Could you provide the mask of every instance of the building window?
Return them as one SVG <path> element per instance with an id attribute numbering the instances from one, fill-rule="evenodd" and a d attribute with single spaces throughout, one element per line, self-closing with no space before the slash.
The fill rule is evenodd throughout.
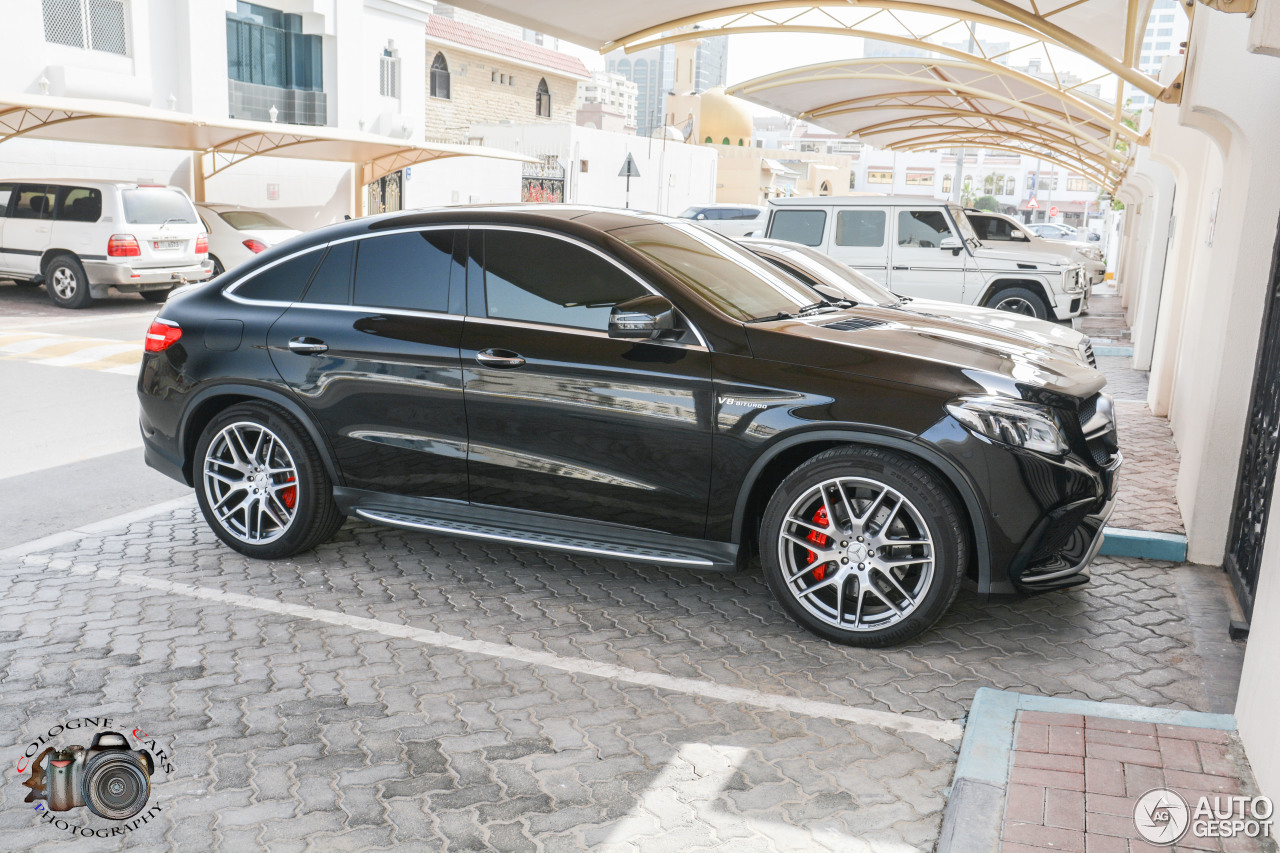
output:
<path id="1" fill-rule="evenodd" d="M 443 99 L 450 99 L 450 75 L 447 63 L 442 53 L 438 51 L 432 63 L 429 76 L 429 93 L 431 97 Z"/>
<path id="2" fill-rule="evenodd" d="M 1067 190 L 1078 192 L 1095 192 L 1099 189 L 1095 183 L 1083 177 L 1077 176 L 1070 176 L 1067 180 Z"/>
<path id="3" fill-rule="evenodd" d="M 713 144 L 714 142 L 713 138 L 711 136 L 707 136 L 705 139 L 705 144 Z"/>
<path id="4" fill-rule="evenodd" d="M 303 34 L 301 15 L 289 14 L 254 4 L 239 2 L 235 13 L 228 13 L 226 17 L 228 61 L 228 76 L 230 80 L 291 90 L 319 92 L 323 90 L 322 42 L 320 36 Z"/>
<path id="5" fill-rule="evenodd" d="M 906 184 L 912 186 L 932 186 L 934 182 L 934 172 L 928 172 L 918 171 L 916 172 L 908 171 L 905 180 Z"/>
<path id="6" fill-rule="evenodd" d="M 867 182 L 874 184 L 893 184 L 893 171 L 869 171 L 867 177 Z"/>
<path id="7" fill-rule="evenodd" d="M 952 192 L 953 180 L 953 176 L 950 174 L 944 174 L 941 185 L 941 192 L 948 195 Z"/>
<path id="8" fill-rule="evenodd" d="M 551 118 L 551 96 L 545 78 L 541 78 L 538 84 L 536 95 L 536 116 Z"/>
<path id="9" fill-rule="evenodd" d="M 400 98 L 400 59 L 395 51 L 388 48 L 383 50 L 380 60 L 379 89 L 381 95 L 398 99 Z"/>
<path id="10" fill-rule="evenodd" d="M 125 0 L 43 0 L 43 14 L 45 38 L 47 43 L 83 48 L 124 56 L 128 56 L 127 20 Z"/>

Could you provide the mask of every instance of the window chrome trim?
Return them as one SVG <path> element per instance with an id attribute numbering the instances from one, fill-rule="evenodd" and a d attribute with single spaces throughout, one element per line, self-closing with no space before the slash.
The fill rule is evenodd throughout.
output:
<path id="1" fill-rule="evenodd" d="M 391 313 L 434 318 L 465 318 L 471 320 L 499 320 L 531 328 L 593 332 L 608 338 L 607 332 L 581 328 L 477 316 L 350 304 L 344 305 L 254 299 L 235 295 L 235 291 L 243 285 L 276 266 L 311 252 L 326 250 L 337 244 L 396 234 L 437 230 L 482 230 L 515 231 L 542 235 L 578 246 L 600 257 L 634 280 L 650 294 L 668 298 L 637 273 L 608 254 L 576 238 L 545 229 L 517 225 L 457 223 L 413 226 L 345 237 L 305 248 L 263 266 L 225 288 L 221 295 L 241 304 L 269 307 L 303 307 L 324 310 L 341 310 L 366 313 Z M 710 350 L 708 342 L 697 326 L 681 311 L 681 317 L 693 333 L 702 349 Z M 662 343 L 683 346 L 693 346 L 664 340 Z"/>

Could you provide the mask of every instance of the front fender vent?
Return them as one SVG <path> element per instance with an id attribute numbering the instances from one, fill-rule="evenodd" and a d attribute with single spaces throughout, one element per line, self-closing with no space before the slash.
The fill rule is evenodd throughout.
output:
<path id="1" fill-rule="evenodd" d="M 1018 269 L 1029 270 L 1037 270 L 1038 266 L 1034 264 L 1030 264 L 1019 262 L 1017 265 Z"/>

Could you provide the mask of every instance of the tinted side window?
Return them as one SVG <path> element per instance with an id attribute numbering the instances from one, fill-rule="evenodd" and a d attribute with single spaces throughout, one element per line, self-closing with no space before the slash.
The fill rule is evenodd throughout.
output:
<path id="1" fill-rule="evenodd" d="M 484 235 L 486 310 L 489 317 L 607 331 L 610 312 L 614 305 L 643 295 L 647 292 L 641 284 L 609 261 L 580 246 L 547 236 L 525 232 L 485 230 Z"/>
<path id="2" fill-rule="evenodd" d="M 837 245 L 853 247 L 879 247 L 884 245 L 887 215 L 883 210 L 855 210 L 840 210 L 837 217 L 835 241 Z"/>
<path id="3" fill-rule="evenodd" d="M 1012 225 L 1007 221 L 991 217 L 970 217 L 970 221 L 981 240 L 996 241 L 1011 241 Z"/>
<path id="4" fill-rule="evenodd" d="M 48 219 L 52 217 L 55 198 L 55 189 L 41 185 L 24 185 L 18 187 L 18 200 L 12 212 L 13 219 Z"/>
<path id="5" fill-rule="evenodd" d="M 808 246 L 817 246 L 822 245 L 826 218 L 826 212 L 822 210 L 779 210 L 774 213 L 768 237 L 799 243 Z"/>
<path id="6" fill-rule="evenodd" d="M 353 303 L 360 306 L 393 308 L 446 313 L 448 309 L 455 232 L 451 230 L 429 230 L 385 235 L 359 240 L 355 270 Z"/>
<path id="7" fill-rule="evenodd" d="M 347 241 L 330 247 L 314 276 L 303 301 L 312 304 L 331 304 L 346 305 L 350 303 L 351 293 L 352 266 L 355 255 L 355 241 Z"/>
<path id="8" fill-rule="evenodd" d="M 64 188 L 59 191 L 57 207 L 55 218 L 62 221 L 85 222 L 97 222 L 102 212 L 102 199 L 100 190 L 96 189 L 78 187 Z"/>
<path id="9" fill-rule="evenodd" d="M 939 248 L 943 239 L 952 236 L 952 232 L 944 214 L 937 210 L 901 210 L 899 214 L 897 245 L 905 247 Z"/>
<path id="10" fill-rule="evenodd" d="M 0 217 L 6 217 L 8 214 L 8 209 L 10 201 L 14 193 L 15 186 L 12 184 L 0 184 Z"/>
<path id="11" fill-rule="evenodd" d="M 759 215 L 759 211 L 753 209 L 746 208 L 739 210 L 737 219 L 742 220 L 755 220 Z"/>
<path id="12" fill-rule="evenodd" d="M 323 252 L 317 249 L 278 264 L 255 275 L 234 290 L 234 295 L 248 299 L 281 302 L 294 302 L 302 295 Z"/>

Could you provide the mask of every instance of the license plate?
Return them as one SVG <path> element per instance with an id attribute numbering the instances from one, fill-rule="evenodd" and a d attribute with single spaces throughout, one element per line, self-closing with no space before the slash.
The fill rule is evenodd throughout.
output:
<path id="1" fill-rule="evenodd" d="M 153 241 L 153 249 L 159 251 L 182 249 L 185 245 L 185 241 L 172 241 Z"/>

